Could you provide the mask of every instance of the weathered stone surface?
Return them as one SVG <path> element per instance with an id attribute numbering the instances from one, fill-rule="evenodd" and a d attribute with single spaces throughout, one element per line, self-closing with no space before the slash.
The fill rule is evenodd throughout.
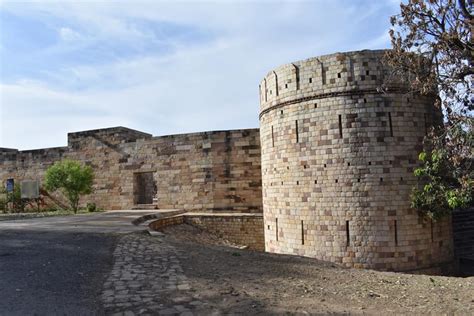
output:
<path id="1" fill-rule="evenodd" d="M 263 220 L 262 214 L 240 213 L 222 213 L 218 214 L 210 213 L 186 213 L 178 215 L 160 218 L 150 223 L 149 226 L 151 233 L 156 230 L 162 229 L 169 226 L 186 223 L 218 236 L 236 244 L 241 245 L 246 249 L 265 251 L 264 241 Z"/>
<path id="2" fill-rule="evenodd" d="M 222 131 L 154 137 L 144 133 L 120 127 L 114 128 L 73 133 L 68 134 L 68 147 L 24 151 L 8 150 L 0 150 L 0 179 L 3 183 L 9 178 L 14 178 L 18 184 L 21 180 L 38 180 L 42 182 L 47 168 L 57 161 L 66 158 L 79 160 L 93 167 L 95 172 L 94 193 L 87 198 L 103 209 L 130 209 L 136 204 L 152 202 L 150 197 L 145 195 L 156 192 L 153 203 L 160 209 L 175 209 L 250 212 L 262 212 L 261 193 L 260 142 L 258 129 Z M 154 182 L 155 188 L 150 182 L 150 176 Z"/>
<path id="3" fill-rule="evenodd" d="M 260 86 L 261 113 L 260 117 L 261 129 L 264 218 L 266 250 L 272 252 L 303 255 L 344 264 L 344 266 L 394 270 L 407 270 L 432 267 L 452 260 L 452 239 L 449 219 L 438 223 L 424 222 L 410 206 L 409 197 L 412 186 L 417 182 L 412 171 L 418 166 L 417 158 L 427 127 L 439 121 L 440 113 L 434 109 L 432 98 L 398 92 L 403 86 L 396 86 L 387 93 L 377 91 L 387 70 L 380 62 L 385 51 L 361 51 L 312 58 L 279 67 L 266 76 Z"/>
<path id="4" fill-rule="evenodd" d="M 114 265 L 104 285 L 101 299 L 107 314 L 132 315 L 144 314 L 155 315 L 178 315 L 184 313 L 191 315 L 197 310 L 196 305 L 189 303 L 195 300 L 192 294 L 190 285 L 187 278 L 184 274 L 180 262 L 180 253 L 171 245 L 160 241 L 159 237 L 152 237 L 144 235 L 131 234 L 121 238 L 114 252 Z M 172 298 L 180 298 L 179 302 Z"/>
<path id="5" fill-rule="evenodd" d="M 253 214 L 243 215 L 245 214 L 213 215 L 198 215 L 184 214 L 184 222 L 200 228 L 206 231 L 210 232 L 237 244 L 244 245 L 250 249 L 264 251 L 263 219 L 261 215 Z"/>

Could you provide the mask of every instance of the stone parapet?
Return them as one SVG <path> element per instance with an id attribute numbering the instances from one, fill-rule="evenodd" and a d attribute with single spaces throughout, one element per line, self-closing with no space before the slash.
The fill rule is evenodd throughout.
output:
<path id="1" fill-rule="evenodd" d="M 337 53 L 310 58 L 281 66 L 269 72 L 261 82 L 259 87 L 260 95 L 260 107 L 261 113 L 265 113 L 268 109 L 288 104 L 292 104 L 312 100 L 323 99 L 340 95 L 345 96 L 379 91 L 382 84 L 386 85 L 386 89 L 393 91 L 404 90 L 408 89 L 406 83 L 395 78 L 388 83 L 383 79 L 389 75 L 389 69 L 381 63 L 386 50 L 364 50 L 344 53 Z"/>
<path id="2" fill-rule="evenodd" d="M 149 228 L 153 230 L 159 230 L 168 226 L 177 225 L 185 223 L 194 226 L 223 238 L 231 242 L 241 245 L 245 245 L 252 250 L 264 251 L 263 218 L 261 214 L 244 214 L 228 213 L 224 214 L 204 213 L 188 213 L 180 215 L 160 218 L 150 223 Z"/>

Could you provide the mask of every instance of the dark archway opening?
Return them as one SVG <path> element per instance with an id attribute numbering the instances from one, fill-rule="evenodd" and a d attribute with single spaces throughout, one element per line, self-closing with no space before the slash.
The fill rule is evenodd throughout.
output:
<path id="1" fill-rule="evenodd" d="M 141 172 L 134 174 L 134 204 L 153 204 L 157 191 L 157 187 L 154 178 L 154 172 Z"/>

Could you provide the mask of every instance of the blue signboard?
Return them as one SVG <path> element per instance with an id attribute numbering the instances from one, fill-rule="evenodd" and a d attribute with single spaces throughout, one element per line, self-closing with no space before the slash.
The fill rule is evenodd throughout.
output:
<path id="1" fill-rule="evenodd" d="M 14 191 L 14 179 L 7 179 L 6 184 L 6 190 L 9 194 L 10 193 Z"/>

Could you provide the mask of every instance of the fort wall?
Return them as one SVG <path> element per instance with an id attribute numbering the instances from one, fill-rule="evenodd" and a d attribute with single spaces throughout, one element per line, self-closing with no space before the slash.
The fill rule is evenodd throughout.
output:
<path id="1" fill-rule="evenodd" d="M 452 236 L 450 220 L 434 223 L 422 219 L 410 206 L 410 192 L 416 181 L 412 171 L 418 166 L 417 154 L 422 150 L 422 141 L 429 126 L 440 121 L 441 113 L 435 110 L 433 98 L 405 93 L 400 82 L 389 87 L 388 92 L 378 91 L 388 71 L 381 63 L 384 51 L 362 51 L 334 54 L 305 60 L 282 66 L 268 73 L 260 85 L 260 132 L 262 149 L 263 202 L 266 251 L 302 255 L 343 264 L 347 266 L 401 271 L 434 267 L 451 261 L 453 254 Z"/>
<path id="2" fill-rule="evenodd" d="M 106 209 L 129 209 L 137 206 L 140 192 L 137 192 L 138 182 L 144 181 L 145 191 L 154 190 L 153 203 L 157 208 L 183 208 L 189 210 L 261 212 L 261 191 L 260 142 L 258 129 L 206 132 L 158 137 L 121 127 L 73 133 L 68 134 L 68 146 L 55 148 L 23 151 L 0 149 L 0 180 L 4 181 L 9 178 L 14 178 L 18 184 L 20 180 L 36 180 L 43 181 L 45 170 L 55 162 L 66 158 L 80 160 L 95 170 L 94 193 L 87 197 L 87 201 L 95 202 L 99 207 Z"/>

